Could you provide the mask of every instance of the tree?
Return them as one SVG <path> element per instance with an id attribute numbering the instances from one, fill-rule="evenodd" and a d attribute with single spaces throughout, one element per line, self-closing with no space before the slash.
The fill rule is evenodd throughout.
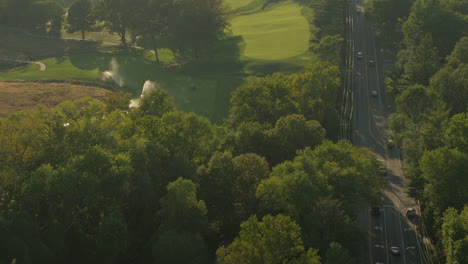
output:
<path id="1" fill-rule="evenodd" d="M 468 52 L 468 37 L 464 37 L 459 40 L 451 54 L 447 58 L 447 64 L 441 69 L 431 78 L 430 87 L 439 93 L 441 97 L 450 108 L 451 106 L 451 113 L 454 114 L 465 112 L 468 107 L 467 103 L 468 99 L 468 56 L 466 55 Z"/>
<path id="2" fill-rule="evenodd" d="M 274 124 L 278 118 L 286 114 L 286 109 L 290 110 L 295 109 L 289 113 L 296 113 L 294 102 L 291 102 L 289 93 L 290 93 L 285 84 L 288 77 L 282 74 L 273 74 L 275 75 L 265 77 L 243 85 L 238 87 L 232 94 L 230 104 L 230 122 L 235 126 L 243 122 L 253 122 Z"/>
<path id="3" fill-rule="evenodd" d="M 171 1 L 161 0 L 149 0 L 146 5 L 146 8 L 141 12 L 139 16 L 134 16 L 130 25 L 130 29 L 132 40 L 133 45 L 137 38 L 141 36 L 150 38 L 153 50 L 155 54 L 156 61 L 159 62 L 158 48 L 160 48 L 160 42 L 168 42 L 169 35 L 168 28 L 169 10 L 171 5 Z"/>
<path id="4" fill-rule="evenodd" d="M 23 18 L 28 28 L 35 30 L 41 33 L 48 33 L 52 35 L 60 35 L 62 24 L 62 18 L 64 13 L 64 9 L 56 2 L 52 1 L 33 1 L 27 10 L 26 14 Z M 47 26 L 50 22 L 50 27 Z"/>
<path id="5" fill-rule="evenodd" d="M 403 37 L 401 31 L 401 20 L 405 19 L 409 15 L 413 1 L 397 0 L 371 0 L 365 2 L 365 14 L 372 19 L 376 30 L 379 37 L 393 44 L 400 43 Z"/>
<path id="6" fill-rule="evenodd" d="M 100 20 L 105 21 L 105 25 L 109 30 L 110 32 L 118 34 L 120 38 L 121 44 L 123 47 L 127 46 L 127 35 L 129 28 L 129 26 L 133 16 L 137 16 L 140 14 L 140 10 L 145 6 L 140 5 L 133 0 L 99 0 L 95 2 L 98 17 Z"/>
<path id="7" fill-rule="evenodd" d="M 454 69 L 459 67 L 462 64 L 467 64 L 468 62 L 468 36 L 465 36 L 458 41 L 454 48 L 452 52 L 447 58 L 447 66 L 448 66 Z"/>
<path id="8" fill-rule="evenodd" d="M 442 226 L 442 243 L 446 257 L 446 264 L 454 264 L 465 263 L 468 261 L 468 257 L 466 253 L 468 249 L 468 207 L 466 204 L 459 214 L 456 209 L 452 208 L 447 209 L 444 213 L 443 221 Z"/>
<path id="9" fill-rule="evenodd" d="M 273 126 L 280 117 L 293 114 L 301 114 L 308 120 L 317 120 L 326 130 L 328 135 L 334 135 L 336 130 L 337 120 L 337 114 L 335 108 L 337 95 L 340 84 L 340 73 L 338 67 L 326 62 L 319 61 L 307 66 L 304 73 L 293 74 L 289 76 L 277 73 L 240 86 L 233 93 L 231 99 L 231 105 L 229 121 L 234 127 L 243 122 L 250 122 L 267 123 Z"/>
<path id="10" fill-rule="evenodd" d="M 462 15 L 452 12 L 448 5 L 442 1 L 438 0 L 417 0 L 413 5 L 408 19 L 403 23 L 404 43 L 407 49 L 416 47 L 427 34 L 431 35 L 435 46 L 442 56 L 446 56 L 453 48 L 455 44 L 466 31 L 467 20 Z"/>
<path id="11" fill-rule="evenodd" d="M 128 240 L 127 227 L 123 216 L 118 206 L 109 206 L 102 214 L 102 218 L 98 228 L 97 237 L 97 254 L 102 264 L 103 263 L 114 263 L 118 260 L 120 256 L 126 253 L 128 244 Z"/>
<path id="12" fill-rule="evenodd" d="M 455 114 L 467 111 L 468 107 L 467 100 L 468 102 L 468 64 L 463 64 L 458 67 L 454 69 L 450 67 L 445 67 L 438 71 L 431 79 L 430 88 L 434 90 L 440 94 L 441 98 L 451 109 L 451 114 Z"/>
<path id="13" fill-rule="evenodd" d="M 106 112 L 111 112 L 115 110 L 120 110 L 127 111 L 129 108 L 129 103 L 132 97 L 132 94 L 127 92 L 108 92 L 105 99 L 106 108 Z"/>
<path id="14" fill-rule="evenodd" d="M 201 235 L 206 233 L 207 229 L 206 207 L 204 201 L 197 199 L 196 190 L 196 185 L 191 181 L 180 178 L 168 184 L 167 189 L 167 195 L 161 199 L 161 208 L 158 213 L 161 219 L 158 238 L 153 247 L 153 254 L 156 259 L 163 263 L 206 263 L 207 259 L 207 250 Z"/>
<path id="15" fill-rule="evenodd" d="M 351 217 L 359 207 L 373 204 L 380 196 L 379 186 L 382 186 L 377 177 L 377 161 L 367 157 L 367 152 L 362 149 L 356 149 L 349 143 L 342 141 L 336 144 L 326 141 L 312 150 L 308 147 L 299 152 L 294 161 L 287 161 L 274 167 L 270 178 L 262 181 L 257 189 L 256 195 L 259 202 L 260 213 L 267 214 L 274 214 L 281 213 L 289 216 L 299 224 L 303 231 L 303 238 L 306 245 L 324 251 L 331 242 L 336 241 L 344 245 L 349 249 L 352 245 L 354 240 L 350 240 L 348 234 L 356 232 Z"/>
<path id="16" fill-rule="evenodd" d="M 161 199 L 161 208 L 158 214 L 161 218 L 160 231 L 174 230 L 177 231 L 185 231 L 195 233 L 203 233 L 206 231 L 207 223 L 206 213 L 207 213 L 206 207 L 204 201 L 200 200 L 197 200 L 196 193 L 196 185 L 191 181 L 180 178 L 175 181 L 168 184 L 166 196 Z"/>
<path id="17" fill-rule="evenodd" d="M 238 237 L 227 247 L 220 247 L 217 252 L 219 264 L 242 263 L 250 264 L 259 263 L 269 264 L 278 263 L 290 264 L 294 263 L 309 264 L 320 264 L 320 258 L 315 250 L 311 249 L 305 250 L 303 243 L 301 239 L 300 227 L 292 221 L 289 217 L 281 215 L 274 216 L 266 215 L 260 223 L 254 215 L 241 224 L 241 230 Z"/>
<path id="18" fill-rule="evenodd" d="M 456 209 L 462 209 L 468 199 L 468 194 L 465 190 L 465 186 L 468 186 L 468 180 L 465 176 L 468 169 L 468 155 L 456 149 L 450 149 L 446 147 L 426 152 L 420 162 L 420 168 L 422 172 L 422 176 L 427 182 L 424 187 L 424 195 L 433 211 L 436 216 L 441 217 L 443 213 L 447 208 L 452 207 Z"/>
<path id="19" fill-rule="evenodd" d="M 234 137 L 232 144 L 234 145 L 233 147 L 236 153 L 242 154 L 243 153 L 256 153 L 261 155 L 266 152 L 264 150 L 268 140 L 268 136 L 264 133 L 269 129 L 271 129 L 271 125 L 266 123 L 261 124 L 257 122 L 241 122 L 235 129 L 233 137 Z"/>
<path id="20" fill-rule="evenodd" d="M 164 114 L 175 110 L 174 101 L 173 97 L 169 95 L 166 91 L 160 88 L 158 88 L 153 91 L 143 96 L 140 102 L 140 109 L 143 114 L 148 115 L 152 115 L 160 117 Z"/>
<path id="21" fill-rule="evenodd" d="M 415 123 L 418 123 L 419 120 L 421 120 L 421 116 L 425 114 L 435 103 L 437 99 L 437 94 L 421 85 L 415 85 L 407 88 L 396 100 L 397 108 L 397 112 L 401 114 L 406 115 L 409 119 Z"/>
<path id="22" fill-rule="evenodd" d="M 323 36 L 341 34 L 344 30 L 344 25 L 343 20 L 338 18 L 343 17 L 343 5 L 341 5 L 339 1 L 335 0 L 330 1 L 324 0 L 315 0 L 310 2 L 314 9 L 314 24 L 320 28 L 320 36 L 325 37 Z"/>
<path id="23" fill-rule="evenodd" d="M 312 120 L 306 120 L 303 115 L 292 114 L 294 115 L 283 116 L 277 120 L 275 128 L 265 131 L 268 137 L 267 151 L 264 154 L 270 162 L 271 166 L 277 164 L 285 160 L 289 160 L 293 158 L 297 150 L 303 149 L 305 146 L 313 147 L 321 143 L 325 136 L 325 131 L 318 121 Z"/>
<path id="24" fill-rule="evenodd" d="M 93 30 L 93 27 L 96 21 L 93 12 L 91 2 L 88 0 L 77 0 L 69 7 L 67 19 L 68 24 L 67 33 L 73 33 L 77 31 L 80 31 L 82 35 L 82 40 L 85 40 L 85 32 Z"/>
<path id="25" fill-rule="evenodd" d="M 148 139 L 153 140 L 157 142 L 169 150 L 171 158 L 178 158 L 189 161 L 194 165 L 197 165 L 208 161 L 214 151 L 218 150 L 222 140 L 222 129 L 211 124 L 209 120 L 193 113 L 187 113 L 175 111 L 166 113 L 160 118 L 150 119 L 146 128 L 145 126 L 145 132 Z M 174 162 L 167 159 L 168 163 Z"/>
<path id="26" fill-rule="evenodd" d="M 347 250 L 342 247 L 339 243 L 333 242 L 332 242 L 327 250 L 326 254 L 326 258 L 325 264 L 352 264 L 356 263 Z"/>
<path id="27" fill-rule="evenodd" d="M 428 109 L 427 114 L 425 114 L 423 119 L 420 124 L 420 133 L 424 140 L 425 146 L 428 150 L 436 149 L 436 148 L 444 146 L 444 135 L 448 125 L 449 119 L 449 112 L 450 112 L 442 101 L 438 101 L 438 102 L 432 109 Z"/>
<path id="28" fill-rule="evenodd" d="M 438 67 L 437 67 L 439 59 L 437 50 L 432 44 L 432 37 L 428 34 L 423 38 L 422 38 L 418 46 L 413 47 L 409 48 L 409 54 L 406 62 L 404 65 L 404 78 L 411 84 L 419 84 L 427 86 L 429 83 L 430 77 L 437 71 Z"/>
<path id="29" fill-rule="evenodd" d="M 217 39 L 224 34 L 224 31 L 228 25 L 227 15 L 228 13 L 224 4 L 224 1 L 220 0 L 194 1 L 192 0 L 183 0 L 170 3 L 168 13 L 168 21 L 167 19 L 169 40 L 173 49 L 177 49 L 183 51 L 187 49 L 191 49 L 195 58 L 198 59 L 202 51 L 208 50 Z"/>
<path id="30" fill-rule="evenodd" d="M 461 113 L 454 116 L 450 119 L 448 129 L 447 127 L 446 133 L 447 145 L 452 148 L 456 148 L 464 153 L 468 153 L 468 113 Z"/>
<path id="31" fill-rule="evenodd" d="M 216 247 L 220 242 L 233 239 L 239 228 L 239 224 L 251 215 L 257 213 L 257 201 L 255 197 L 255 192 L 261 180 L 267 178 L 269 174 L 269 166 L 264 158 L 252 153 L 244 154 L 235 157 L 229 152 L 221 153 L 217 151 L 211 158 L 207 165 L 200 168 L 198 174 L 198 182 L 200 183 L 201 195 L 205 200 L 207 205 L 210 219 L 210 235 Z"/>
<path id="32" fill-rule="evenodd" d="M 184 264 L 186 263 L 203 264 L 209 263 L 208 251 L 204 241 L 200 235 L 189 232 L 177 230 L 168 230 L 161 233 L 157 241 L 152 248 L 153 252 L 153 256 L 157 262 L 155 263 L 165 263 Z"/>
<path id="33" fill-rule="evenodd" d="M 313 44 L 309 49 L 314 52 L 321 60 L 330 62 L 335 65 L 341 65 L 341 51 L 343 47 L 344 39 L 339 35 L 334 35 L 332 36 L 328 35 L 323 37 L 318 44 Z"/>
<path id="34" fill-rule="evenodd" d="M 253 153 L 246 153 L 232 159 L 236 174 L 234 181 L 232 184 L 233 192 L 235 198 L 234 202 L 234 206 L 236 210 L 236 215 L 238 224 L 250 215 L 254 214 L 256 211 L 257 202 L 255 196 L 256 190 L 261 180 L 266 179 L 269 175 L 269 166 L 265 158 Z"/>

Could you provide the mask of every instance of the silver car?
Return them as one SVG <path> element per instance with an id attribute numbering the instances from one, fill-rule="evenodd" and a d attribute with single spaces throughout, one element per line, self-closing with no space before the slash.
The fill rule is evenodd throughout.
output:
<path id="1" fill-rule="evenodd" d="M 399 247 L 391 247 L 391 254 L 395 256 L 399 256 L 400 255 L 400 251 Z"/>

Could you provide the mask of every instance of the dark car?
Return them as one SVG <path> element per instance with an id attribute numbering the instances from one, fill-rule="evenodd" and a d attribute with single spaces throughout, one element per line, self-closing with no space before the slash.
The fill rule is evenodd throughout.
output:
<path id="1" fill-rule="evenodd" d="M 373 60 L 369 60 L 369 64 L 368 62 L 369 67 L 374 67 L 375 65 L 375 61 Z"/>
<path id="2" fill-rule="evenodd" d="M 416 215 L 416 210 L 413 208 L 407 208 L 406 212 L 406 216 L 408 217 L 412 217 Z"/>
<path id="3" fill-rule="evenodd" d="M 380 208 L 378 207 L 372 207 L 371 210 L 371 215 L 375 216 L 379 216 L 380 214 Z"/>

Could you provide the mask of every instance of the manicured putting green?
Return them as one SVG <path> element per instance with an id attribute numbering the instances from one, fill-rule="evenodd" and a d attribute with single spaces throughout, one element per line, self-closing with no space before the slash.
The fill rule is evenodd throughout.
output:
<path id="1" fill-rule="evenodd" d="M 225 3 L 229 4 L 233 10 L 235 10 L 241 7 L 245 6 L 254 0 L 225 0 Z"/>
<path id="2" fill-rule="evenodd" d="M 296 3 L 291 0 L 289 1 L 269 8 L 264 11 L 249 15 L 235 17 L 232 21 L 232 29 L 235 35 L 241 35 L 244 39 L 246 45 L 243 56 L 265 60 L 281 60 L 300 55 L 306 52 L 309 44 L 310 34 L 308 22 L 306 18 L 301 15 L 301 7 Z"/>

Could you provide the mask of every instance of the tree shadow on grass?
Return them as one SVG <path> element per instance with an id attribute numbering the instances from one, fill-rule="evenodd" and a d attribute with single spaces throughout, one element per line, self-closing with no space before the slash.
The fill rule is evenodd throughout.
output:
<path id="1" fill-rule="evenodd" d="M 175 99 L 176 105 L 179 110 L 194 112 L 208 118 L 213 122 L 217 123 L 221 123 L 223 119 L 227 117 L 229 106 L 230 95 L 232 91 L 243 83 L 246 76 L 244 72 L 244 62 L 240 62 L 240 54 L 239 45 L 242 41 L 242 37 L 238 36 L 228 36 L 223 39 L 218 41 L 210 50 L 210 54 L 200 59 L 191 61 L 185 64 L 173 67 L 167 67 L 155 66 L 151 74 L 151 80 L 155 81 L 160 87 L 168 91 Z"/>
<path id="2" fill-rule="evenodd" d="M 149 51 L 133 48 L 121 49 L 117 48 L 88 50 L 83 51 L 78 48 L 69 50 L 70 62 L 76 67 L 83 70 L 91 70 L 98 69 L 101 73 L 110 69 L 110 62 L 114 58 L 118 65 L 117 72 L 122 81 L 124 90 L 132 93 L 135 97 L 139 97 L 146 80 L 154 81 L 156 85 L 168 91 L 175 99 L 176 106 L 180 110 L 194 112 L 208 118 L 214 122 L 219 123 L 228 115 L 230 95 L 233 90 L 244 82 L 244 63 L 239 60 L 240 55 L 239 44 L 243 41 L 241 36 L 228 36 L 215 44 L 210 50 L 209 54 L 200 59 L 190 61 L 173 66 L 166 65 L 154 62 L 154 56 L 149 56 Z"/>

